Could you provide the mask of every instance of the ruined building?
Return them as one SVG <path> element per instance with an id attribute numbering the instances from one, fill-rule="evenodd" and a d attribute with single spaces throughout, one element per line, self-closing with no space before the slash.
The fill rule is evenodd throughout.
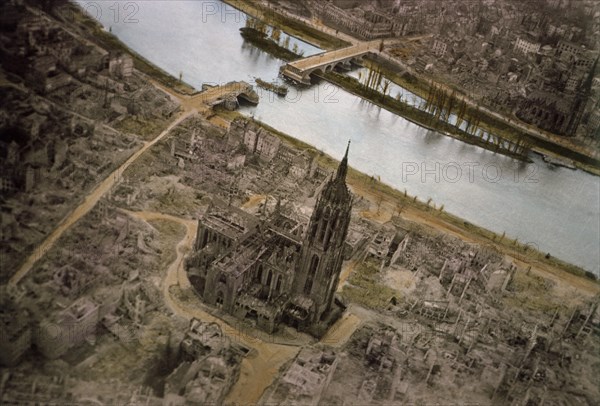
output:
<path id="1" fill-rule="evenodd" d="M 345 182 L 348 166 L 346 153 L 338 168 L 337 172 L 323 187 L 307 227 L 291 216 L 283 214 L 279 204 L 270 216 L 261 219 L 216 200 L 199 221 L 195 251 L 187 261 L 186 266 L 190 281 L 205 302 L 241 319 L 248 319 L 259 327 L 270 332 L 274 331 L 281 322 L 300 329 L 309 331 L 321 323 L 327 324 L 331 311 L 342 265 L 345 241 L 350 220 L 352 199 Z"/>
<path id="2" fill-rule="evenodd" d="M 589 72 L 586 79 L 579 85 L 574 95 L 570 96 L 563 94 L 556 94 L 548 92 L 537 91 L 532 93 L 528 98 L 524 100 L 520 108 L 517 112 L 517 117 L 524 121 L 535 125 L 540 128 L 557 134 L 569 136 L 574 136 L 582 120 L 585 107 L 591 92 L 594 74 L 596 70 L 598 58 Z"/>
<path id="3" fill-rule="evenodd" d="M 166 379 L 164 401 L 164 405 L 212 405 L 223 404 L 226 395 L 239 377 L 241 358 L 240 353 L 224 334 L 217 323 L 205 323 L 195 318 L 191 320 L 189 328 L 180 346 L 182 357 L 182 361 Z"/>

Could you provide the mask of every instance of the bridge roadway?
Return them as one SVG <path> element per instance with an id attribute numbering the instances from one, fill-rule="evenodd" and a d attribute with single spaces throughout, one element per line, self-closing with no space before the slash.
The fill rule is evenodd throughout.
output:
<path id="1" fill-rule="evenodd" d="M 205 113 L 215 106 L 224 103 L 225 101 L 234 97 L 241 97 L 256 105 L 259 101 L 258 95 L 250 84 L 244 81 L 239 81 L 229 82 L 225 84 L 208 88 L 200 92 L 191 95 L 178 93 L 167 87 L 151 79 L 150 80 L 154 86 L 158 88 L 168 95 L 174 100 L 180 103 L 183 111 L 194 110 L 201 113 Z"/>
<path id="2" fill-rule="evenodd" d="M 310 74 L 319 70 L 323 73 L 332 70 L 337 64 L 346 64 L 353 60 L 358 60 L 369 53 L 378 53 L 382 42 L 381 40 L 375 40 L 361 43 L 344 48 L 314 55 L 303 59 L 286 64 L 282 69 L 283 75 L 298 82 L 306 84 L 310 84 Z"/>
<path id="3" fill-rule="evenodd" d="M 13 286 L 18 284 L 22 278 L 26 276 L 38 261 L 44 257 L 47 252 L 63 234 L 67 230 L 94 207 L 99 200 L 120 181 L 122 175 L 128 167 L 132 164 L 146 151 L 162 139 L 175 127 L 187 118 L 197 113 L 205 113 L 210 110 L 212 106 L 222 103 L 228 98 L 235 96 L 249 98 L 258 103 L 258 98 L 251 85 L 244 81 L 236 82 L 230 82 L 224 85 L 213 87 L 193 95 L 181 95 L 151 80 L 152 84 L 176 100 L 181 104 L 182 110 L 167 127 L 164 131 L 151 141 L 146 143 L 111 174 L 97 184 L 93 190 L 83 197 L 81 203 L 71 211 L 39 245 L 22 264 L 18 270 L 13 274 L 8 283 Z"/>
<path id="4" fill-rule="evenodd" d="M 238 82 L 230 82 L 226 84 L 209 88 L 197 94 L 186 97 L 182 101 L 183 104 L 188 104 L 195 107 L 199 110 L 202 110 L 201 105 L 211 107 L 222 103 L 234 97 L 241 97 L 253 103 L 258 103 L 258 96 L 251 85 L 243 81 Z"/>

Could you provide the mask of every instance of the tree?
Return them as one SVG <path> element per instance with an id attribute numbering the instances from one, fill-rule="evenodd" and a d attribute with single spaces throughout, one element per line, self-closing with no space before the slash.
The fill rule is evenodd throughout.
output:
<path id="1" fill-rule="evenodd" d="M 256 20 L 254 27 L 256 30 L 262 33 L 266 33 L 267 29 L 267 25 L 261 20 Z"/>
<path id="2" fill-rule="evenodd" d="M 390 84 L 391 84 L 390 80 L 386 79 L 384 81 L 383 79 L 382 92 L 384 96 L 386 96 L 388 92 Z"/>
<path id="3" fill-rule="evenodd" d="M 401 214 L 403 211 L 404 210 L 404 206 L 399 203 L 398 203 L 396 207 L 397 215 L 401 215 Z"/>

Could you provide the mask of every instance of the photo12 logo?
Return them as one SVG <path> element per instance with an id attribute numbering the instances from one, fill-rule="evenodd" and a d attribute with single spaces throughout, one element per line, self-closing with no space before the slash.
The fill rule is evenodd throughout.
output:
<path id="1" fill-rule="evenodd" d="M 201 5 L 201 10 L 202 16 L 201 20 L 204 24 L 211 18 L 218 18 L 222 23 L 233 22 L 238 23 L 243 22 L 252 17 L 242 11 L 231 5 L 221 1 L 208 1 L 200 0 L 198 1 Z M 269 1 L 266 5 L 258 1 L 252 2 L 254 8 L 258 10 L 259 18 L 264 21 L 268 21 L 272 19 L 275 14 L 275 10 L 271 8 Z M 243 4 L 241 1 L 239 5 L 242 10 L 243 8 Z"/>
<path id="2" fill-rule="evenodd" d="M 110 18 L 110 22 L 117 24 L 121 23 L 128 24 L 138 23 L 139 19 L 137 18 L 140 8 L 139 3 L 134 1 L 120 2 L 116 1 L 114 2 L 92 1 L 81 4 L 82 9 L 91 17 L 97 20 L 101 20 L 104 18 Z"/>
<path id="3" fill-rule="evenodd" d="M 496 163 L 490 163 L 482 164 L 478 162 L 402 162 L 401 169 L 401 174 L 402 182 L 406 183 L 410 181 L 419 181 L 423 183 L 431 182 L 438 183 L 444 182 L 449 183 L 456 183 L 464 180 L 470 183 L 480 180 L 491 183 L 497 183 L 503 180 L 518 183 L 538 183 L 537 173 L 538 171 L 537 165 L 533 164 L 528 165 L 525 169 L 513 168 L 515 169 L 508 168 Z"/>
<path id="4" fill-rule="evenodd" d="M 287 92 L 285 96 L 276 95 L 273 91 L 268 90 L 255 85 L 255 89 L 259 96 L 261 103 L 269 102 L 270 103 L 274 103 L 278 101 L 282 101 L 285 103 L 298 103 L 302 100 L 306 100 L 315 103 L 319 103 L 330 104 L 339 103 L 339 100 L 336 96 L 340 89 L 336 86 L 328 82 L 321 82 L 309 88 L 300 88 L 293 86 L 287 86 Z"/>
<path id="5" fill-rule="evenodd" d="M 77 2 L 80 6 L 88 15 L 97 20 L 105 20 L 116 24 L 120 23 L 129 24 L 139 22 L 139 12 L 145 1 L 106 1 L 98 0 L 94 1 Z M 201 17 L 198 21 L 206 24 L 210 19 L 217 19 L 223 23 L 231 22 L 240 23 L 244 22 L 250 17 L 244 12 L 239 10 L 233 6 L 220 1 L 192 0 L 200 6 Z M 260 10 L 261 19 L 265 20 L 269 20 L 274 12 L 270 7 L 266 7 L 257 2 L 254 6 Z"/>
<path id="6" fill-rule="evenodd" d="M 237 23 L 243 22 L 247 19 L 247 15 L 234 7 L 222 2 L 218 1 L 201 1 L 201 13 L 202 17 L 201 21 L 205 23 L 212 17 L 219 16 L 222 23 L 230 22 L 233 21 Z"/>

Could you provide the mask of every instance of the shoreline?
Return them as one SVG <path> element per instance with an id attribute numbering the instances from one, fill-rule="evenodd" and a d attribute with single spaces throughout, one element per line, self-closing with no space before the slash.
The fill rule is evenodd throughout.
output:
<path id="1" fill-rule="evenodd" d="M 317 47 L 324 49 L 335 49 L 351 45 L 352 44 L 310 26 L 296 18 L 289 17 L 271 8 L 264 10 L 262 6 L 254 4 L 246 0 L 220 0 L 225 4 L 230 6 L 252 17 L 263 21 L 268 25 L 284 27 L 287 34 Z M 265 19 L 265 10 L 270 14 Z"/>
<path id="2" fill-rule="evenodd" d="M 450 213 L 432 207 L 421 201 L 415 196 L 411 196 L 384 183 L 375 180 L 369 193 L 377 195 L 386 195 L 392 200 L 400 199 L 411 209 L 420 212 L 422 218 L 429 217 L 439 217 L 447 221 L 448 228 L 456 228 L 466 235 L 475 233 L 476 239 L 481 243 L 496 246 L 503 254 L 508 255 L 524 263 L 537 263 L 541 261 L 540 265 L 555 268 L 555 273 L 563 272 L 568 275 L 577 277 L 585 281 L 600 285 L 596 274 L 581 267 L 567 262 L 553 256 L 546 260 L 544 253 L 530 251 L 526 254 L 528 247 L 521 244 L 517 241 L 504 236 L 502 237 L 492 231 L 470 223 L 463 219 Z M 318 151 L 317 148 L 256 120 L 255 120 L 266 129 L 295 146 Z M 142 72 L 158 81 L 175 93 L 187 95 L 178 89 L 163 83 L 161 75 L 166 75 L 171 80 L 179 81 L 157 67 L 151 61 L 145 61 L 152 66 L 150 73 Z M 220 111 L 214 113 L 229 122 L 234 117 L 239 116 L 247 118 L 238 112 L 224 112 Z M 372 177 L 351 167 L 348 174 L 355 178 L 362 178 L 362 183 Z M 110 34 L 118 45 L 116 50 L 125 50 L 134 54 L 136 53 L 123 43 L 116 37 Z M 331 157 L 325 155 L 319 160 L 328 167 L 332 167 L 338 162 Z M 107 50 L 115 50 L 108 46 L 103 46 Z M 90 33 L 86 31 L 84 35 L 89 36 Z M 525 254 L 528 258 L 522 258 Z M 158 78 L 153 75 L 159 74 Z"/>
<path id="3" fill-rule="evenodd" d="M 65 6 L 69 8 L 73 21 L 69 22 L 63 21 L 63 24 L 70 24 L 82 31 L 78 34 L 84 36 L 87 40 L 108 51 L 126 52 L 133 58 L 135 69 L 159 82 L 163 85 L 174 89 L 183 94 L 193 95 L 197 91 L 193 86 L 176 78 L 155 64 L 139 54 L 124 43 L 116 36 L 105 29 L 101 23 L 90 16 L 76 3 L 70 2 Z M 57 18 L 53 14 L 52 18 Z"/>
<path id="4" fill-rule="evenodd" d="M 314 74 L 319 78 L 335 85 L 341 89 L 392 113 L 423 128 L 481 148 L 491 152 L 500 154 L 524 162 L 530 163 L 533 161 L 528 156 L 529 151 L 518 153 L 513 150 L 483 140 L 482 136 L 471 134 L 428 112 L 419 109 L 404 102 L 394 99 L 389 95 L 385 95 L 374 89 L 368 88 L 352 77 L 331 71 L 321 74 Z M 283 47 L 253 28 L 242 28 L 240 32 L 242 37 L 252 45 L 277 58 L 287 62 L 300 59 L 303 57 Z M 501 139 L 511 145 L 516 145 L 514 140 L 507 139 Z"/>
<path id="5" fill-rule="evenodd" d="M 600 176 L 600 162 L 595 158 L 586 155 L 582 153 L 568 148 L 549 139 L 537 137 L 523 132 L 523 135 L 534 142 L 531 148 L 531 152 L 541 155 L 556 156 L 566 159 L 572 160 L 576 168 L 596 176 Z M 404 88 L 422 98 L 426 98 L 428 90 L 424 87 L 430 86 L 425 81 L 421 80 L 408 71 L 399 75 L 388 66 L 392 62 L 386 61 L 376 61 L 367 56 L 365 66 L 370 67 L 375 66 L 382 69 L 382 73 L 390 80 L 397 85 Z M 506 130 L 498 129 L 490 129 L 487 125 L 485 130 L 490 130 L 501 134 Z M 407 73 L 414 81 L 408 80 L 403 76 Z M 512 132 L 520 130 L 510 126 Z M 509 124 L 503 124 L 505 127 Z M 581 162 L 585 160 L 590 162 Z M 595 165 L 592 161 L 596 161 Z"/>
<path id="6" fill-rule="evenodd" d="M 389 95 L 385 95 L 374 89 L 366 87 L 353 77 L 331 71 L 321 74 L 313 74 L 319 78 L 335 85 L 341 89 L 408 121 L 423 128 L 481 148 L 491 152 L 500 154 L 524 162 L 531 163 L 532 161 L 527 154 L 519 153 L 512 151 L 508 148 L 501 148 L 496 144 L 492 144 L 475 135 L 458 128 L 446 121 L 442 120 L 430 113 L 419 109 L 404 102 L 394 99 Z M 278 58 L 288 62 L 303 58 L 298 55 L 277 44 L 269 38 L 260 36 L 258 32 L 253 34 L 250 28 L 241 33 L 242 37 L 256 47 Z M 503 139 L 503 142 L 515 143 L 512 140 Z"/>
<path id="7" fill-rule="evenodd" d="M 420 219 L 419 223 L 428 224 L 432 222 L 441 227 L 431 227 L 438 231 L 445 232 L 454 229 L 451 233 L 459 235 L 461 239 L 473 241 L 481 245 L 491 245 L 495 247 L 504 255 L 508 256 L 516 261 L 530 265 L 549 266 L 557 270 L 593 283 L 600 287 L 600 281 L 595 273 L 586 269 L 553 256 L 546 258 L 547 253 L 533 249 L 530 245 L 521 243 L 515 238 L 497 233 L 444 210 L 442 206 L 436 207 L 435 202 L 429 204 L 419 196 L 414 196 L 399 190 L 390 185 L 375 179 L 371 176 L 350 166 L 348 174 L 349 186 L 353 187 L 358 184 L 365 195 L 377 196 L 373 201 L 383 195 L 383 203 L 395 209 L 400 205 L 414 216 Z M 264 123 L 259 120 L 248 117 L 238 112 L 218 111 L 216 114 L 230 123 L 237 116 L 254 122 L 295 147 L 309 150 L 319 154 L 319 163 L 329 169 L 334 170 L 337 166 L 339 161 L 305 142 L 297 139 Z"/>
<path id="8" fill-rule="evenodd" d="M 596 176 L 600 176 L 600 161 L 585 153 L 573 149 L 546 136 L 535 135 L 518 128 L 511 124 L 500 121 L 484 111 L 479 110 L 476 114 L 484 116 L 479 125 L 485 130 L 511 142 L 516 142 L 515 139 L 523 138 L 531 143 L 531 152 L 536 152 L 543 155 L 556 155 L 566 159 L 572 160 L 576 168 Z M 429 86 L 427 81 L 407 71 L 400 76 L 390 66 L 395 66 L 392 61 L 369 57 L 367 61 L 379 68 L 383 68 L 382 72 L 390 80 L 396 84 L 426 99 Z M 305 33 L 297 34 L 297 28 L 291 28 L 286 22 L 293 21 L 296 26 L 303 26 L 312 32 L 318 29 L 308 25 L 300 20 L 297 16 L 284 16 L 276 10 L 269 8 L 271 15 L 279 16 L 286 21 L 264 20 L 268 24 L 278 24 L 279 29 L 304 41 L 314 44 L 311 40 L 311 34 Z M 265 12 L 251 4 L 246 0 L 221 0 L 225 3 L 255 18 L 262 19 Z M 493 152 L 502 153 L 485 147 L 482 143 L 472 142 L 462 137 L 449 135 L 454 138 L 489 150 Z M 409 74 L 416 83 L 410 83 L 402 77 L 405 73 Z M 429 125 L 422 124 L 409 119 L 413 122 L 428 129 L 432 129 Z M 365 99 L 384 108 L 388 108 L 366 97 Z M 346 88 L 335 81 L 331 82 L 347 90 Z M 473 103 L 486 109 L 488 108 L 473 101 L 469 102 Z M 468 106 L 469 111 L 478 110 L 472 106 Z M 521 159 L 510 154 L 504 154 L 517 159 Z M 326 50 L 330 48 L 315 44 Z M 433 129 L 442 132 L 446 135 L 446 131 Z M 391 111 L 395 114 L 405 117 L 396 112 Z M 458 90 L 459 95 L 465 93 Z M 322 31 L 323 35 L 331 36 Z M 526 156 L 523 160 L 530 161 Z M 289 30 L 294 31 L 293 35 Z M 530 131 L 537 131 L 535 128 Z M 522 124 L 529 127 L 526 123 Z M 354 93 L 359 97 L 363 97 Z"/>
<path id="9" fill-rule="evenodd" d="M 463 131 L 457 129 L 449 123 L 439 120 L 435 121 L 440 125 L 450 127 L 445 129 L 440 128 L 436 128 L 435 124 L 422 122 L 408 115 L 401 114 L 396 106 L 386 104 L 384 99 L 391 97 L 381 95 L 384 101 L 378 100 L 374 97 L 371 98 L 360 94 L 357 90 L 345 85 L 340 81 L 334 79 L 330 72 L 322 76 L 318 76 L 325 80 L 358 97 L 392 113 L 422 128 L 432 131 L 468 144 L 476 146 L 493 153 L 497 153 L 523 162 L 530 163 L 533 161 L 529 158 L 518 154 L 512 154 L 505 151 L 500 151 L 488 148 L 485 142 L 477 142 L 480 140 L 475 136 L 462 135 Z M 408 105 L 405 107 L 411 109 L 419 110 Z M 373 96 L 381 94 L 379 93 L 374 93 Z"/>
<path id="10" fill-rule="evenodd" d="M 202 85 L 199 91 L 181 82 L 186 53 L 165 60 L 139 42 L 152 34 L 158 23 L 137 27 L 131 36 L 122 31 L 106 45 L 91 42 L 95 29 L 43 14 L 55 32 L 71 31 L 73 47 L 84 42 L 91 56 L 114 55 L 110 44 L 117 42 L 118 56 L 129 61 L 123 76 L 101 64 L 64 90 L 44 93 L 27 78 L 0 79 L 28 94 L 7 95 L 6 117 L 32 118 L 30 111 L 61 121 L 36 138 L 66 140 L 70 161 L 55 153 L 55 168 L 77 165 L 79 172 L 51 171 L 37 190 L 28 188 L 6 204 L 18 223 L 46 235 L 41 243 L 5 287 L 5 305 L 18 323 L 8 330 L 16 343 L 7 356 L 3 398 L 11 403 L 166 403 L 243 405 L 300 403 L 353 404 L 358 401 L 442 404 L 453 397 L 466 402 L 525 402 L 558 386 L 560 402 L 600 397 L 592 372 L 600 365 L 598 325 L 593 317 L 600 300 L 599 262 L 589 260 L 588 233 L 568 231 L 569 239 L 541 238 L 546 231 L 529 232 L 523 224 L 513 230 L 594 270 L 594 274 L 533 249 L 536 245 L 509 239 L 445 211 L 443 203 L 499 231 L 515 223 L 501 196 L 520 197 L 510 187 L 492 188 L 477 179 L 480 202 L 462 183 L 432 202 L 438 191 L 399 178 L 397 165 L 369 165 L 413 156 L 406 142 L 388 144 L 390 140 L 414 131 L 427 137 L 415 159 L 442 161 L 467 157 L 482 161 L 471 150 L 463 156 L 455 147 L 433 148 L 443 135 L 384 120 L 392 116 L 370 105 L 352 105 L 354 114 L 375 113 L 357 133 L 374 139 L 363 145 L 353 132 L 343 159 L 339 153 L 349 133 L 333 138 L 331 131 L 303 130 L 285 124 L 320 106 L 281 105 L 285 120 L 272 120 L 244 107 L 259 99 L 249 82 L 236 80 L 250 68 L 254 57 L 266 58 L 268 70 L 251 72 L 272 81 L 279 63 L 245 43 L 226 84 Z M 330 194 L 346 206 L 344 235 L 338 235 L 332 257 L 337 269 L 324 268 L 313 286 L 327 286 L 328 307 L 322 317 L 306 307 L 306 295 L 325 298 L 293 273 L 315 255 L 301 256 L 311 242 L 310 227 L 318 220 L 319 203 Z M 200 80 L 216 75 L 205 55 L 217 63 L 231 59 L 230 36 L 222 34 L 198 54 Z M 338 109 L 318 117 L 317 124 L 339 126 L 350 110 L 345 100 L 362 104 L 360 93 L 371 94 L 364 80 L 357 96 L 343 96 Z M 70 198 L 76 206 L 58 224 L 47 227 L 44 206 L 61 208 Z M 100 102 L 121 96 L 132 99 L 116 120 Z M 201 240 L 205 226 L 220 234 L 208 247 Z M 545 204 L 534 231 L 557 211 Z M 23 248 L 31 236 L 9 232 L 10 240 Z M 541 203 L 534 189 L 524 186 L 525 202 Z M 126 161 L 100 167 L 102 156 L 113 155 Z M 201 42 L 227 26 L 198 31 Z M 127 53 L 138 56 L 145 70 L 134 69 Z M 36 156 L 35 134 L 19 122 L 13 131 L 30 132 Z M 550 194 L 568 200 L 571 189 L 559 175 L 565 194 Z M 98 131 L 82 133 L 72 126 L 90 124 Z M 313 387 L 288 376 L 307 377 L 321 386 Z M 344 172 L 340 184 L 327 186 L 336 172 Z M 163 24 L 166 10 L 160 7 L 154 20 Z M 268 113 L 271 98 L 263 93 L 260 97 Z M 454 193 L 466 193 L 468 200 L 453 200 Z M 581 247 L 560 247 L 571 238 Z M 476 215 L 487 206 L 494 217 Z M 62 144 L 43 152 L 62 153 Z M 234 261 L 222 267 L 224 255 Z M 496 156 L 503 164 L 516 162 Z M 149 58 L 136 54 L 125 42 Z M 588 184 L 590 178 L 572 177 Z M 91 79 L 96 74 L 108 83 Z"/>

